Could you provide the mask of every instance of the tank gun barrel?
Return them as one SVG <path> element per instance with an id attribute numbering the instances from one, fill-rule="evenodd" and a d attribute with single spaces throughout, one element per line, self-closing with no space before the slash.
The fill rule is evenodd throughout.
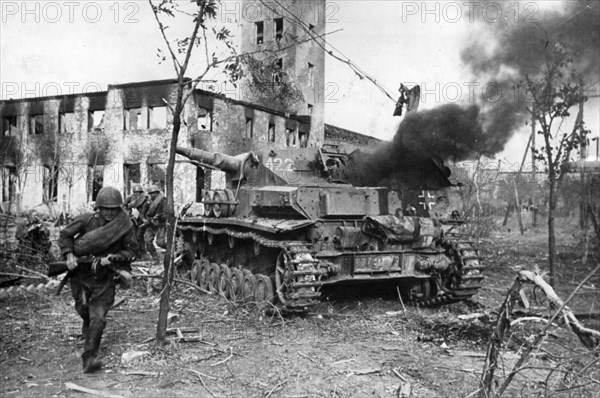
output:
<path id="1" fill-rule="evenodd" d="M 176 147 L 176 153 L 186 157 L 193 161 L 197 162 L 204 166 L 218 169 L 233 175 L 234 179 L 244 178 L 244 171 L 248 168 L 254 168 L 258 166 L 259 162 L 258 158 L 252 152 L 248 152 L 233 156 L 217 152 L 213 152 L 205 151 L 200 149 L 192 148 Z"/>

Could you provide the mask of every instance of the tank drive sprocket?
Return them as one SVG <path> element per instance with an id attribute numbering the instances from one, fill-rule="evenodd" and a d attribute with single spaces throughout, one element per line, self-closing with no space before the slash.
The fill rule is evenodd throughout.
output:
<path id="1" fill-rule="evenodd" d="M 450 235 L 445 237 L 441 244 L 445 251 L 445 254 L 453 261 L 451 267 L 446 271 L 435 276 L 434 279 L 426 279 L 416 286 L 419 294 L 413 295 L 408 302 L 411 305 L 419 307 L 425 306 L 430 307 L 462 301 L 474 296 L 481 287 L 481 282 L 484 278 L 482 271 L 484 267 L 478 251 L 474 246 L 474 242 L 454 235 Z"/>

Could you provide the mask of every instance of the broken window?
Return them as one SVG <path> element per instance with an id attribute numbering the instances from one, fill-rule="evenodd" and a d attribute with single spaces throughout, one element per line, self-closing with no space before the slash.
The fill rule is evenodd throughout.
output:
<path id="1" fill-rule="evenodd" d="M 92 111 L 88 112 L 88 131 L 92 132 L 93 131 L 100 131 L 103 129 L 104 125 L 104 121 L 105 111 L 103 110 L 100 110 L 96 111 Z"/>
<path id="2" fill-rule="evenodd" d="M 312 115 L 313 111 L 313 105 L 311 104 L 307 104 L 307 109 L 308 115 Z"/>
<path id="3" fill-rule="evenodd" d="M 167 126 L 167 107 L 166 106 L 162 107 L 150 107 L 148 110 L 148 125 L 150 129 L 165 129 Z"/>
<path id="4" fill-rule="evenodd" d="M 212 131 L 212 113 L 213 112 L 208 109 L 199 106 L 198 111 L 198 128 L 199 130 L 203 130 Z"/>
<path id="5" fill-rule="evenodd" d="M 256 44 L 263 44 L 264 42 L 264 22 L 260 21 L 255 23 L 256 35 Z"/>
<path id="6" fill-rule="evenodd" d="M 310 63 L 308 63 L 308 79 L 309 87 L 314 87 L 314 65 Z"/>
<path id="7" fill-rule="evenodd" d="M 269 123 L 268 128 L 268 141 L 271 142 L 275 142 L 275 124 L 271 123 Z"/>
<path id="8" fill-rule="evenodd" d="M 276 18 L 274 19 L 275 31 L 275 37 L 276 41 L 281 41 L 281 40 L 283 37 L 283 18 Z"/>
<path id="9" fill-rule="evenodd" d="M 40 115 L 30 115 L 29 120 L 30 134 L 43 134 L 44 130 L 44 118 L 43 114 L 38 114 Z"/>
<path id="10" fill-rule="evenodd" d="M 50 201 L 57 201 L 58 197 L 58 167 L 50 165 L 44 165 L 43 170 L 43 199 L 45 202 Z"/>
<path id="11" fill-rule="evenodd" d="M 302 148 L 306 148 L 307 146 L 308 137 L 308 133 L 304 132 L 299 132 L 299 139 L 300 147 Z"/>
<path id="12" fill-rule="evenodd" d="M 253 138 L 253 118 L 249 117 L 246 117 L 246 123 L 245 138 Z"/>
<path id="13" fill-rule="evenodd" d="M 2 202 L 11 202 L 15 197 L 16 184 L 17 176 L 16 167 L 12 166 L 5 166 L 2 170 Z"/>
<path id="14" fill-rule="evenodd" d="M 58 128 L 59 133 L 68 133 L 75 132 L 75 131 L 74 127 L 76 122 L 75 117 L 75 113 L 71 112 L 67 112 L 63 113 L 60 113 L 59 116 L 59 130 Z"/>
<path id="15" fill-rule="evenodd" d="M 205 172 L 203 168 L 201 167 L 196 167 L 196 193 L 195 197 L 196 202 L 201 202 L 203 199 L 203 191 L 205 184 Z"/>
<path id="16" fill-rule="evenodd" d="M 315 28 L 315 26 L 311 24 L 309 24 L 309 32 L 313 32 Z"/>
<path id="17" fill-rule="evenodd" d="M 141 179 L 140 164 L 136 163 L 137 164 L 124 164 L 123 167 L 124 189 L 124 192 L 129 193 L 131 188 L 131 184 L 140 183 Z"/>
<path id="18" fill-rule="evenodd" d="M 104 165 L 88 165 L 87 188 L 87 193 L 88 201 L 95 201 L 98 193 L 103 185 Z"/>
<path id="19" fill-rule="evenodd" d="M 286 129 L 286 146 L 290 147 L 291 146 L 295 146 L 296 142 L 296 140 L 295 131 L 291 129 L 287 128 Z"/>
<path id="20" fill-rule="evenodd" d="M 2 130 L 3 136 L 8 136 L 12 135 L 14 136 L 18 135 L 17 121 L 17 117 L 16 115 L 14 116 L 8 116 L 3 118 L 2 121 Z"/>
<path id="21" fill-rule="evenodd" d="M 130 109 L 125 109 L 124 114 L 124 130 L 136 130 L 146 128 L 143 126 L 142 113 L 141 108 L 132 108 Z"/>

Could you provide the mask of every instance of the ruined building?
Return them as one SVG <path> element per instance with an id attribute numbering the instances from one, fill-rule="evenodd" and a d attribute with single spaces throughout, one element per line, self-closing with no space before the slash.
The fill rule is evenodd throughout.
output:
<path id="1" fill-rule="evenodd" d="M 175 96 L 176 80 L 162 80 L 114 85 L 109 85 L 106 91 L 90 93 L 0 101 L 0 154 L 2 210 L 17 214 L 46 202 L 56 211 L 74 214 L 90 210 L 89 204 L 103 185 L 117 186 L 127 196 L 133 183 L 164 185 L 172 116 L 162 99 L 169 101 Z M 324 123 L 324 50 L 312 41 L 290 47 L 281 53 L 280 66 L 294 77 L 305 98 L 292 109 L 277 110 L 244 100 L 244 92 L 240 100 L 198 89 L 193 92 L 185 106 L 184 121 L 179 138 L 179 145 L 233 154 L 251 150 L 273 167 L 301 167 L 306 160 L 287 157 L 290 148 L 346 143 L 350 148 L 371 145 L 378 140 Z M 300 28 L 276 13 L 262 15 L 260 20 L 244 19 L 242 25 L 242 52 L 284 46 L 290 38 L 300 34 Z M 178 158 L 175 171 L 175 202 L 181 204 L 200 199 L 201 189 L 217 188 L 224 183 L 221 172 L 200 168 Z M 307 26 L 318 35 L 325 31 L 325 0 L 297 1 Z"/>

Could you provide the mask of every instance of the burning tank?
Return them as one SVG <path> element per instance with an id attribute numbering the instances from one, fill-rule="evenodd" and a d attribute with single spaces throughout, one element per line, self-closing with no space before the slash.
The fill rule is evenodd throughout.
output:
<path id="1" fill-rule="evenodd" d="M 387 186 L 372 186 L 368 183 L 355 184 L 368 179 L 369 173 L 360 166 L 365 155 L 360 153 L 346 154 L 334 145 L 320 148 L 298 148 L 274 151 L 257 155 L 251 152 L 233 156 L 189 148 L 177 148 L 177 154 L 185 156 L 194 164 L 224 171 L 227 177 L 225 189 L 203 191 L 203 201 L 188 205 L 182 210 L 178 223 L 178 232 L 184 243 L 184 258 L 192 267 L 192 278 L 202 287 L 230 298 L 254 301 L 261 307 L 277 305 L 291 311 L 304 311 L 320 302 L 321 286 L 352 281 L 379 283 L 386 281 L 396 283 L 405 301 L 417 305 L 436 305 L 464 300 L 476 293 L 484 276 L 478 252 L 469 241 L 457 239 L 446 233 L 445 220 L 429 217 L 427 203 L 410 202 L 426 199 L 427 191 L 412 195 L 410 190 L 399 191 L 393 186 L 438 186 L 448 183 L 449 172 L 433 158 L 420 159 L 419 173 L 403 173 L 399 183 L 391 181 Z"/>

